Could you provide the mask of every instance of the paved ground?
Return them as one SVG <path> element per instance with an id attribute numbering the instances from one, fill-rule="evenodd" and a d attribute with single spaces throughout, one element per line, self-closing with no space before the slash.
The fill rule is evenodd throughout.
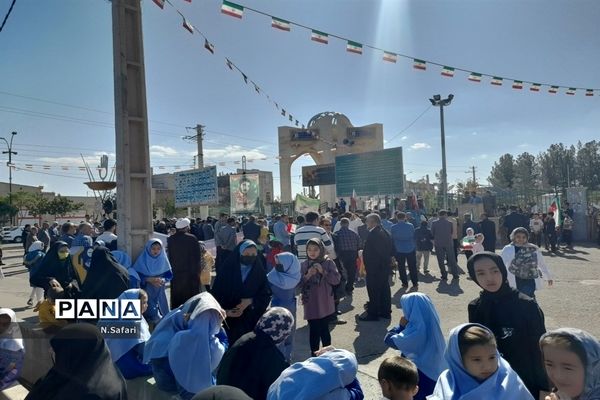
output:
<path id="1" fill-rule="evenodd" d="M 600 338 L 600 319 L 598 313 L 600 302 L 600 251 L 597 247 L 587 246 L 576 246 L 574 251 L 562 252 L 558 255 L 545 254 L 546 261 L 555 279 L 554 287 L 537 292 L 538 301 L 546 316 L 546 325 L 548 329 L 567 326 L 582 328 Z M 398 281 L 392 287 L 394 311 L 392 321 L 366 322 L 359 322 L 354 318 L 363 311 L 363 305 L 367 300 L 366 288 L 358 287 L 354 293 L 354 298 L 344 300 L 341 307 L 348 324 L 334 327 L 332 331 L 333 346 L 354 351 L 359 361 L 359 377 L 367 399 L 380 398 L 379 388 L 376 380 L 377 370 L 382 359 L 394 353 L 385 347 L 382 340 L 388 328 L 397 324 L 400 318 L 399 299 L 404 292 Z M 433 273 L 432 277 L 421 276 L 420 290 L 432 297 L 441 318 L 443 332 L 447 333 L 451 328 L 467 320 L 467 303 L 478 295 L 479 288 L 463 275 L 458 284 L 446 284 L 439 281 L 436 261 L 429 267 Z M 13 308 L 21 319 L 34 322 L 36 318 L 26 303 L 30 291 L 27 279 L 29 275 L 21 263 L 23 250 L 17 245 L 4 245 L 5 279 L 0 281 L 0 306 Z M 302 317 L 302 307 L 299 307 L 299 322 L 296 337 L 295 359 L 300 360 L 309 356 L 308 337 L 308 327 Z M 462 255 L 458 263 L 466 270 L 466 259 Z"/>

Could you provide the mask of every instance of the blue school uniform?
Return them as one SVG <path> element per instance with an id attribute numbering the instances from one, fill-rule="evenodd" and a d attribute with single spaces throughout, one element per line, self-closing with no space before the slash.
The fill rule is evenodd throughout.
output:
<path id="1" fill-rule="evenodd" d="M 195 394 L 215 384 L 214 373 L 227 347 L 226 337 L 221 327 L 223 316 L 221 307 L 211 294 L 205 292 L 192 297 L 182 305 L 165 316 L 157 326 L 146 346 L 144 354 L 144 361 L 151 363 L 154 377 L 159 388 L 164 391 L 178 393 L 181 398 L 190 399 Z M 184 320 L 184 314 L 189 314 L 189 321 Z"/>
<path id="2" fill-rule="evenodd" d="M 150 333 L 148 325 L 143 316 L 141 320 L 100 320 L 98 323 L 99 328 L 103 323 L 128 327 L 136 327 L 140 336 L 133 338 L 106 338 L 105 341 L 111 355 L 113 361 L 121 372 L 125 379 L 133 379 L 139 377 L 152 375 L 152 370 L 149 364 L 143 362 L 144 347 L 146 342 L 150 337 Z M 140 299 L 140 289 L 129 289 L 121 294 L 117 299 Z"/>
<path id="3" fill-rule="evenodd" d="M 472 326 L 477 326 L 487 330 L 493 335 L 491 331 L 482 325 L 476 324 L 463 324 L 451 330 L 445 357 L 450 369 L 443 372 L 437 382 L 434 392 L 428 399 L 435 400 L 533 400 L 533 398 L 518 375 L 502 357 L 497 350 L 498 369 L 492 376 L 481 382 L 469 374 L 463 364 L 459 346 L 459 336 L 462 331 Z"/>
<path id="4" fill-rule="evenodd" d="M 140 255 L 133 266 L 133 269 L 138 273 L 140 282 L 140 287 L 146 291 L 148 295 L 148 308 L 144 316 L 151 322 L 156 323 L 164 316 L 168 313 L 170 309 L 167 300 L 165 286 L 166 282 L 169 282 L 173 277 L 170 263 L 168 259 L 162 242 L 158 239 L 152 239 L 147 242 L 144 250 Z M 155 286 L 145 281 L 150 277 L 156 277 L 164 279 L 165 284 L 159 287 Z M 161 252 L 154 258 L 151 254 L 151 246 L 158 242 L 161 246 Z"/>
<path id="5" fill-rule="evenodd" d="M 445 340 L 441 330 L 439 316 L 429 297 L 422 293 L 415 292 L 402 296 L 400 302 L 405 317 L 408 321 L 406 327 L 398 326 L 390 330 L 384 340 L 387 345 L 400 351 L 402 355 L 415 363 L 419 373 L 419 391 L 415 397 L 416 400 L 423 400 L 432 393 L 439 375 L 448 367 L 444 355 L 446 348 Z"/>

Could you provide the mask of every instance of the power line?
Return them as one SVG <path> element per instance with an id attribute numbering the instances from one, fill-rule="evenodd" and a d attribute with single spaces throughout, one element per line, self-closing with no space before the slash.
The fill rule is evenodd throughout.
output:
<path id="1" fill-rule="evenodd" d="M 433 107 L 430 104 L 421 114 L 407 126 L 398 133 L 398 134 L 388 141 L 388 143 L 391 142 L 397 138 L 401 135 L 411 127 L 423 116 Z"/>
<path id="2" fill-rule="evenodd" d="M 6 23 L 8 18 L 11 13 L 16 2 L 16 0 L 13 0 L 7 13 L 5 16 L 3 21 L 1 25 L 0 26 L 0 32 L 2 31 Z"/>

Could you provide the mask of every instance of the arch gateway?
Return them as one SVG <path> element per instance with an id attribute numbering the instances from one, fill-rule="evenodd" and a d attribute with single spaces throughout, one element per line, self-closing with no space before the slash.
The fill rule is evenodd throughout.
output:
<path id="1" fill-rule="evenodd" d="M 317 165 L 331 164 L 335 162 L 335 156 L 349 154 L 383 150 L 383 124 L 377 123 L 354 128 L 348 117 L 343 114 L 335 112 L 322 112 L 312 117 L 306 128 L 283 126 L 278 128 L 279 157 L 280 171 L 281 199 L 283 203 L 292 201 L 291 172 L 291 166 L 295 160 L 305 154 L 309 154 Z M 321 202 L 326 202 L 331 205 L 336 202 L 336 194 L 335 185 L 321 185 L 319 189 Z"/>

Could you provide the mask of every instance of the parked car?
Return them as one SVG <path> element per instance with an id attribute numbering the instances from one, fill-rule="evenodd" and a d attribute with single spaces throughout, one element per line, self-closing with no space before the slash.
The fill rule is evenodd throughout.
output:
<path id="1" fill-rule="evenodd" d="M 2 240 L 4 242 L 21 243 L 22 241 L 22 236 L 23 228 L 25 227 L 14 227 L 16 228 L 12 228 L 9 232 L 3 232 Z"/>

